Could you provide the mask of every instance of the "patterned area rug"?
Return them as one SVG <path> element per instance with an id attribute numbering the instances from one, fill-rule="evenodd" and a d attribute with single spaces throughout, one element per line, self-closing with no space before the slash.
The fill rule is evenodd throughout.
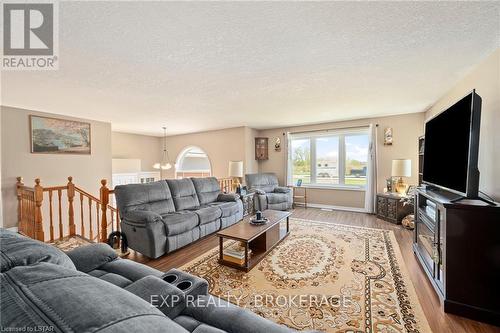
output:
<path id="1" fill-rule="evenodd" d="M 210 285 L 210 293 L 247 308 L 267 318 L 296 329 L 310 329 L 332 332 L 431 332 L 409 277 L 396 240 L 392 231 L 294 219 L 290 219 L 291 234 L 248 273 L 217 264 L 218 248 L 213 249 L 180 268 L 208 280 Z M 224 246 L 228 246 L 233 242 L 227 241 Z"/>
<path id="2" fill-rule="evenodd" d="M 87 239 L 80 236 L 68 236 L 50 243 L 48 243 L 56 247 L 65 252 L 71 251 L 72 250 L 78 247 L 88 245 L 93 243 Z"/>

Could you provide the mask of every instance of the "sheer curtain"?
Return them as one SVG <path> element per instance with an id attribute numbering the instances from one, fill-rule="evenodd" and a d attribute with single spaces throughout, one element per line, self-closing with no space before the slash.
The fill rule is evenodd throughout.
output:
<path id="1" fill-rule="evenodd" d="M 291 179 L 291 164 L 290 157 L 291 155 L 290 132 L 285 132 L 284 135 L 283 149 L 285 153 L 284 156 L 285 163 L 284 164 L 284 184 L 285 186 L 289 186 L 293 185 Z"/>
<path id="2" fill-rule="evenodd" d="M 369 127 L 369 144 L 367 164 L 367 180 L 365 196 L 365 211 L 368 213 L 375 213 L 376 202 L 377 182 L 377 131 L 378 125 L 370 124 Z"/>

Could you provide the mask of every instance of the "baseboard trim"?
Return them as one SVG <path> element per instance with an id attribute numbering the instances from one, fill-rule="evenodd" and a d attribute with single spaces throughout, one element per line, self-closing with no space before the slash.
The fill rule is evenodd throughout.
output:
<path id="1" fill-rule="evenodd" d="M 366 212 L 365 208 L 353 207 L 342 206 L 330 205 L 318 204 L 312 203 L 308 203 L 307 205 L 308 209 L 309 207 L 313 208 L 326 209 L 337 210 L 344 211 L 357 212 L 366 213 Z"/>

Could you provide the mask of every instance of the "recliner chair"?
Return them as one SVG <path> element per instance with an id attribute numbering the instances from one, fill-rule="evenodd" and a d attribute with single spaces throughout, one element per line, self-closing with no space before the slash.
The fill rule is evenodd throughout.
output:
<path id="1" fill-rule="evenodd" d="M 246 184 L 250 192 L 255 192 L 254 203 L 254 209 L 262 211 L 267 209 L 280 210 L 287 210 L 292 208 L 293 200 L 293 193 L 291 188 L 282 186 L 279 186 L 277 175 L 273 173 L 260 173 L 256 174 L 246 174 L 245 177 Z"/>

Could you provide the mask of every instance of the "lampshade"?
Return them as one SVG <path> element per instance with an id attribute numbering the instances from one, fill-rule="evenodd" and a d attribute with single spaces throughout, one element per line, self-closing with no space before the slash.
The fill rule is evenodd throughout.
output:
<path id="1" fill-rule="evenodd" d="M 229 177 L 243 177 L 243 161 L 229 161 Z"/>
<path id="2" fill-rule="evenodd" d="M 411 160 L 409 159 L 394 159 L 396 160 L 392 160 L 392 170 L 391 175 L 394 177 L 411 177 Z"/>

